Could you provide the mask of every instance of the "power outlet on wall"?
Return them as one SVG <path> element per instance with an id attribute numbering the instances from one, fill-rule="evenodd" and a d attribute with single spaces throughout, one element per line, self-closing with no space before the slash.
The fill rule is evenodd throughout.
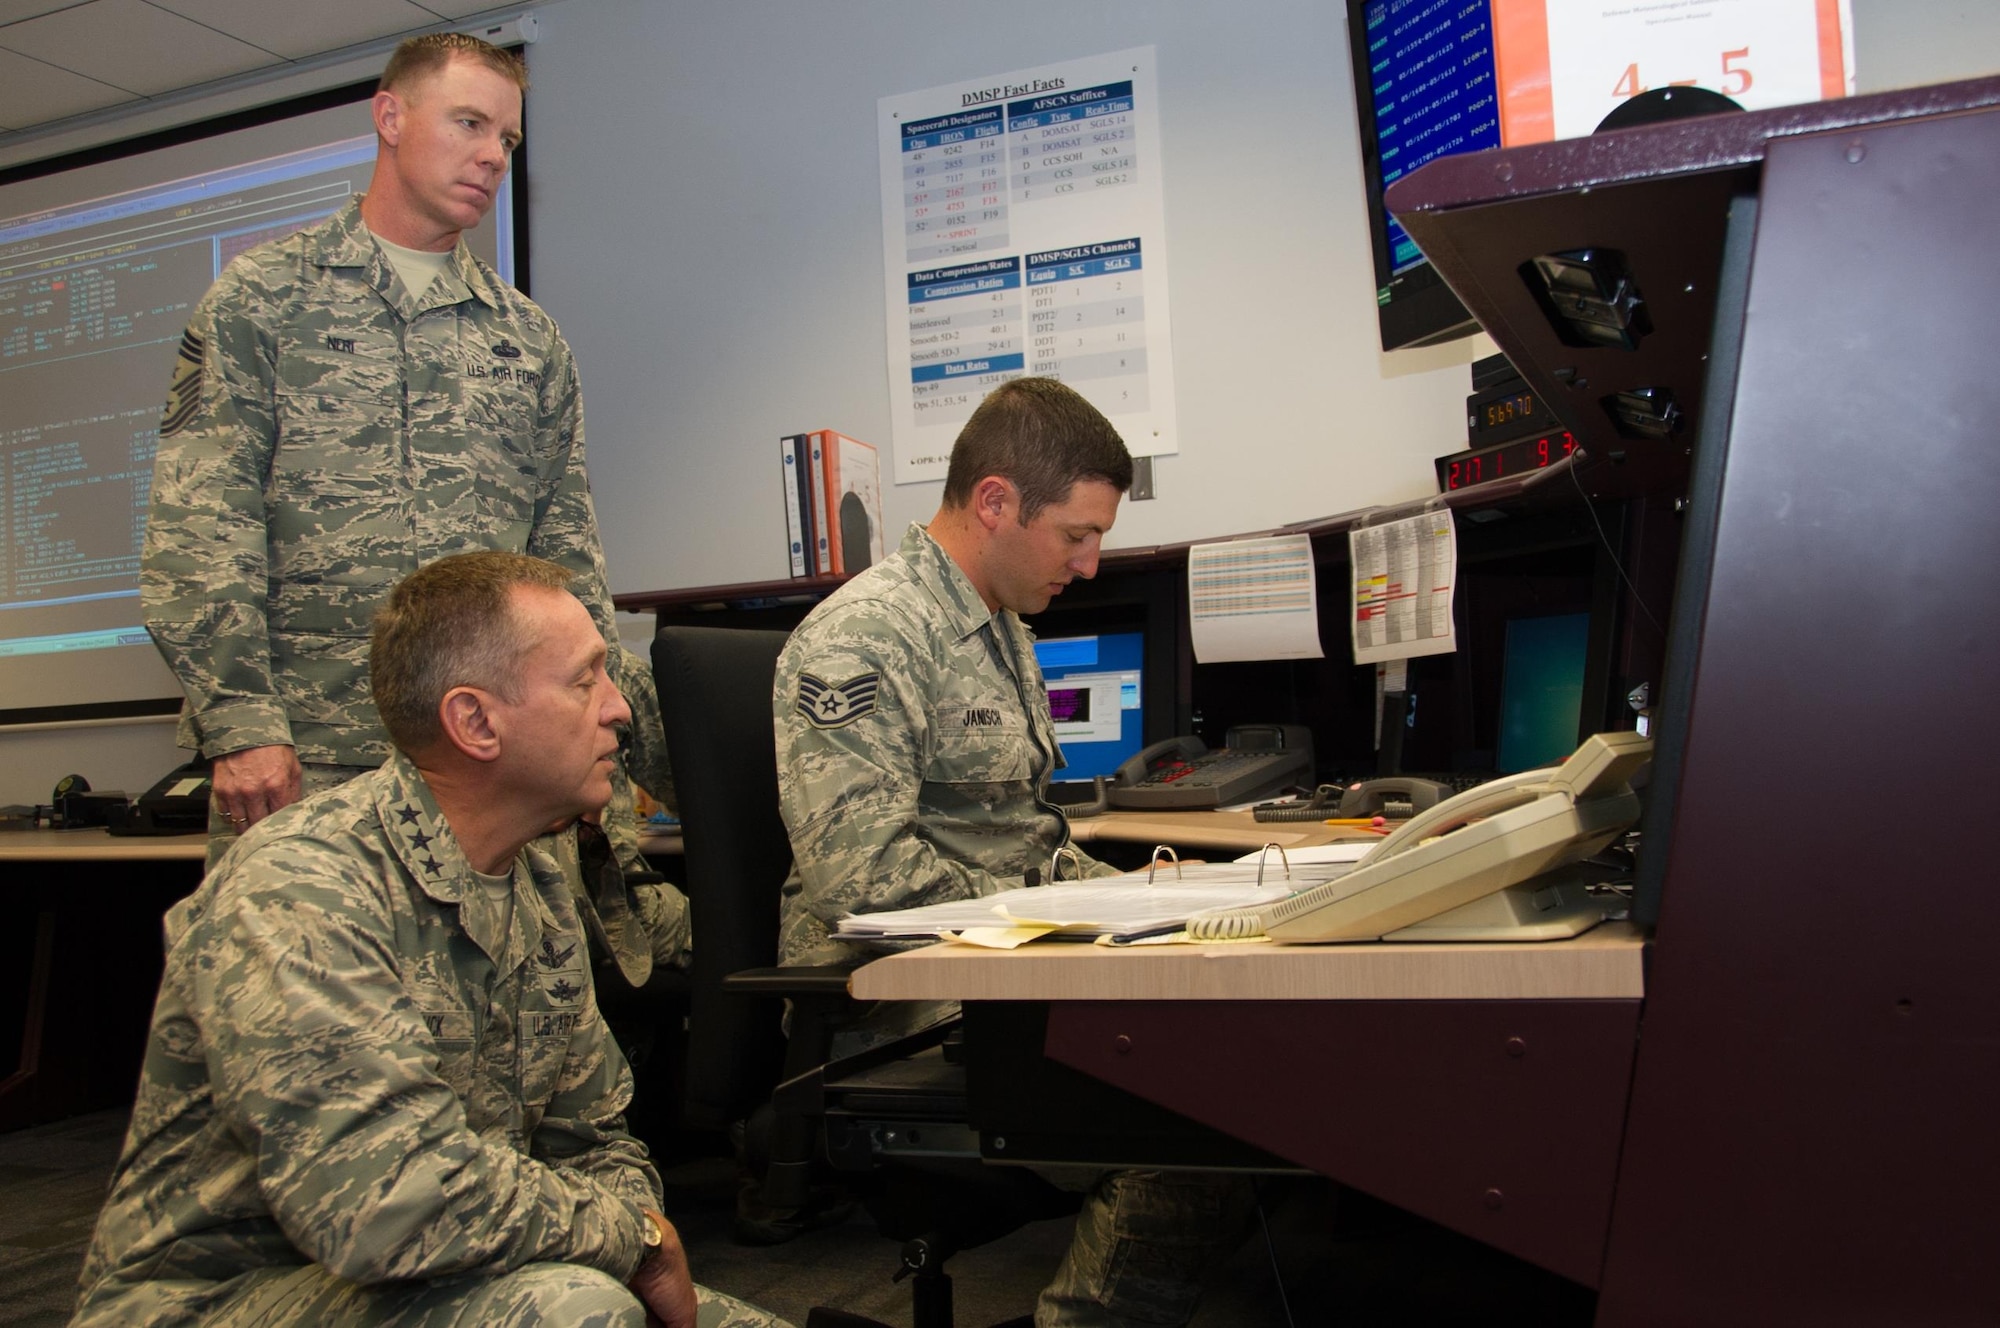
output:
<path id="1" fill-rule="evenodd" d="M 1134 501 L 1150 500 L 1155 496 L 1152 458 L 1147 456 L 1133 458 L 1133 481 L 1127 496 Z"/>

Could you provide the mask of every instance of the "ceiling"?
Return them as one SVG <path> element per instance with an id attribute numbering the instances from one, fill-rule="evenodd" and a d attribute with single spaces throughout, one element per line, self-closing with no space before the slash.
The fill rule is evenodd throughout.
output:
<path id="1" fill-rule="evenodd" d="M 0 131 L 17 132 L 114 108 L 127 108 L 223 80 L 283 70 L 347 48 L 450 23 L 493 8 L 496 0 L 205 0 L 0 0 Z"/>

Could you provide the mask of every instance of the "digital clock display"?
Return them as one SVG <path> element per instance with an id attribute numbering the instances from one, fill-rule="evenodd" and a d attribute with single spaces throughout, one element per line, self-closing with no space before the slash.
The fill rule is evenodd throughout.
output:
<path id="1" fill-rule="evenodd" d="M 1480 403 L 1469 421 L 1469 435 L 1474 437 L 1527 424 L 1535 418 L 1537 402 L 1531 392 L 1521 391 Z"/>
<path id="2" fill-rule="evenodd" d="M 1440 491 L 1450 491 L 1543 468 L 1570 455 L 1578 445 L 1572 433 L 1565 429 L 1493 446 L 1438 457 L 1434 463 Z"/>

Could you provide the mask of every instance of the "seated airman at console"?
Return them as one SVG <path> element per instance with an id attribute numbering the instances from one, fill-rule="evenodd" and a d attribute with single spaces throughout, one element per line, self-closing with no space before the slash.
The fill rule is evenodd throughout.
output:
<path id="1" fill-rule="evenodd" d="M 1077 392 L 1054 380 L 1024 377 L 997 387 L 973 413 L 954 444 L 940 509 L 928 526 L 912 525 L 897 552 L 848 581 L 805 619 L 778 660 L 774 702 L 781 808 L 797 862 L 781 911 L 780 963 L 854 966 L 871 956 L 865 947 L 832 935 L 840 916 L 990 895 L 1040 873 L 1069 838 L 1066 821 L 1046 800 L 1047 779 L 1060 758 L 1043 679 L 1022 614 L 1039 612 L 1074 579 L 1095 576 L 1101 542 L 1133 477 L 1132 458 L 1110 422 Z M 1037 1305 L 1038 1328 L 1185 1323 L 1193 1315 L 1204 1276 L 1239 1241 L 1251 1211 L 1251 1188 L 1240 1178 L 1190 1173 L 1119 1171 L 1090 1176 L 1070 1251 Z M 884 1003 L 836 1038 L 836 1055 L 850 1053 L 950 1014 L 927 1002 Z M 1098 877 L 1115 871 L 1078 852 L 1078 874 Z"/>

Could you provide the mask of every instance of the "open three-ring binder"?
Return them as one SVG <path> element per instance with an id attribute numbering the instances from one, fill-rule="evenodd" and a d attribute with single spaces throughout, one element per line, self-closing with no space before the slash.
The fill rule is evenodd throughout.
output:
<path id="1" fill-rule="evenodd" d="M 1358 846 L 1358 861 L 1291 863 L 1276 845 L 1234 864 L 1181 864 L 1162 848 L 1144 870 L 1083 881 L 1059 881 L 1066 847 L 1050 863 L 1050 885 L 1017 888 L 981 898 L 843 918 L 834 934 L 850 940 L 901 941 L 949 937 L 1005 947 L 1043 938 L 1121 944 L 1183 933 L 1191 941 L 1270 940 L 1295 943 L 1346 941 L 1536 941 L 1568 938 L 1592 927 L 1616 908 L 1575 865 L 1606 848 L 1639 820 L 1640 805 L 1629 778 L 1651 758 L 1651 741 L 1630 732 L 1592 735 L 1563 764 L 1492 781 L 1433 806 L 1378 842 Z"/>
<path id="2" fill-rule="evenodd" d="M 1353 868 L 1351 861 L 1290 865 L 1279 846 L 1274 845 L 1241 863 L 1182 863 L 1164 846 L 1155 850 L 1153 861 L 1144 870 L 1083 880 L 1056 880 L 1065 861 L 1075 867 L 1075 852 L 1065 847 L 1052 856 L 1049 885 L 1015 888 L 988 896 L 890 912 L 849 915 L 842 919 L 834 935 L 849 940 L 903 941 L 954 937 L 1001 944 L 1043 939 L 1123 943 L 1179 932 L 1195 914 L 1276 902 L 1301 890 L 1333 880 Z"/>

